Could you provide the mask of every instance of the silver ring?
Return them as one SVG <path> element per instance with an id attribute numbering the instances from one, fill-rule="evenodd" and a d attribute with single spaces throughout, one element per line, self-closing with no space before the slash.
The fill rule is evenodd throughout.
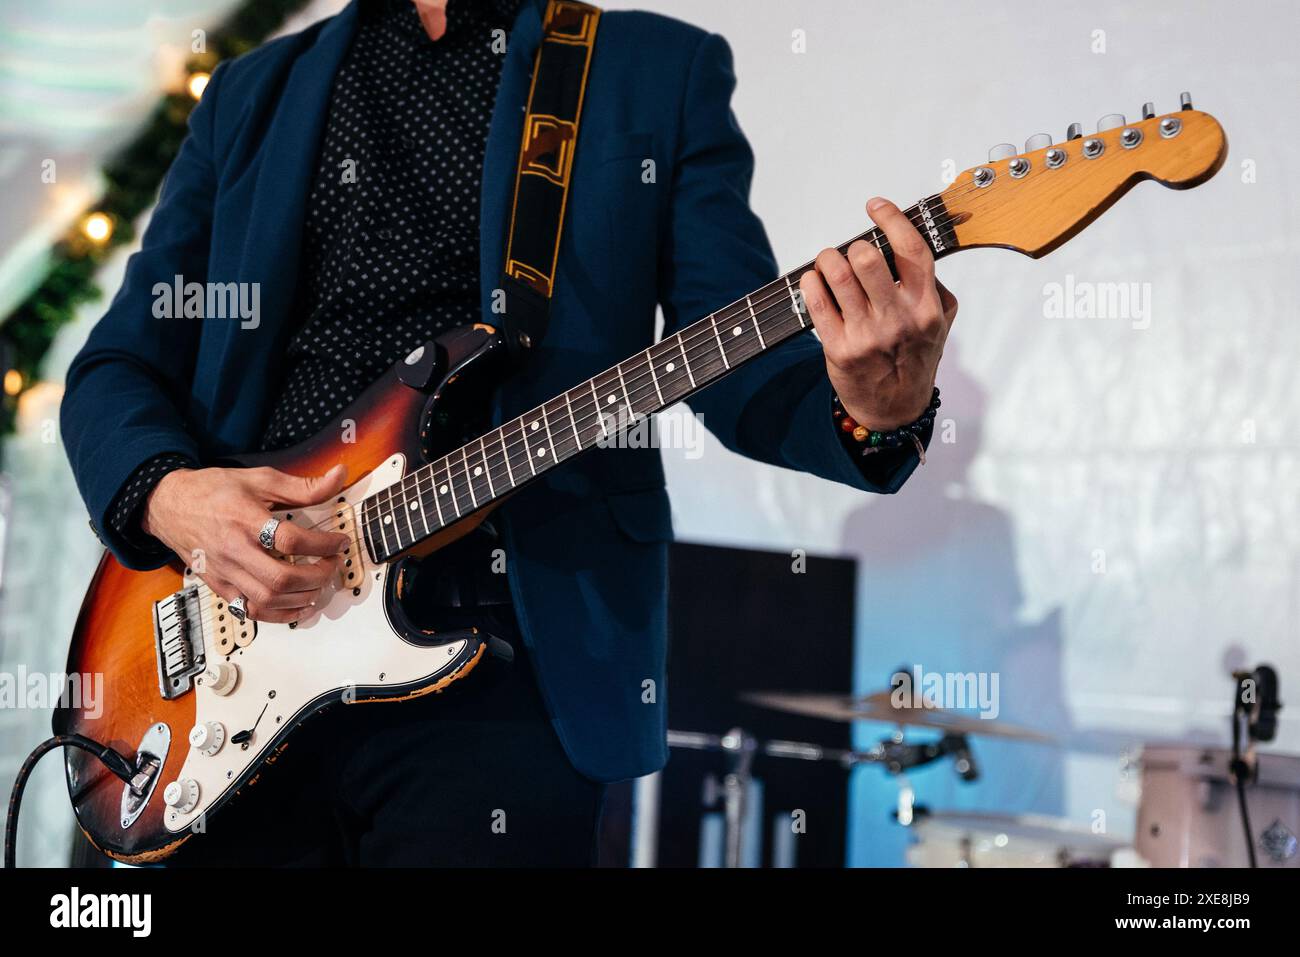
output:
<path id="1" fill-rule="evenodd" d="M 260 545 L 268 551 L 275 551 L 275 535 L 281 520 L 272 517 L 267 520 L 262 527 L 258 535 Z"/>
<path id="2" fill-rule="evenodd" d="M 228 603 L 228 607 L 230 612 L 241 624 L 245 622 L 247 615 L 246 604 L 247 600 L 245 596 L 241 594 Z"/>

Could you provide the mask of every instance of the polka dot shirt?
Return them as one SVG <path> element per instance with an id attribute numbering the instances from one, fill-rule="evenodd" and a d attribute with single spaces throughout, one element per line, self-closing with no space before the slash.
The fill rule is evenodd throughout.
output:
<path id="1" fill-rule="evenodd" d="M 479 319 L 479 203 L 485 146 L 508 36 L 522 0 L 462 0 L 448 4 L 448 32 L 436 42 L 429 40 L 411 0 L 376 0 L 362 5 L 362 20 L 351 48 L 334 81 L 319 160 L 307 202 L 298 307 L 302 321 L 285 354 L 285 381 L 260 443 L 263 451 L 287 447 L 316 433 L 396 361 L 441 331 Z M 145 462 L 126 482 L 109 512 L 110 525 L 140 547 L 159 552 L 163 547 L 138 529 L 141 507 L 156 483 L 173 469 L 199 466 L 183 455 L 168 453 Z"/>
<path id="2" fill-rule="evenodd" d="M 478 320 L 479 311 L 479 199 L 486 140 L 508 33 L 520 2 L 449 3 L 447 34 L 437 42 L 428 40 L 411 0 L 390 0 L 373 5 L 336 79 L 318 167 L 308 203 L 304 240 L 303 326 L 288 346 L 286 384 L 265 431 L 262 449 L 281 448 L 313 435 L 401 357 L 448 328 Z"/>

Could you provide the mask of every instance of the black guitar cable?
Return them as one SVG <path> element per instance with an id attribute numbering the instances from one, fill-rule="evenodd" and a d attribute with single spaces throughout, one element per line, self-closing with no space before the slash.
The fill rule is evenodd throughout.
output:
<path id="1" fill-rule="evenodd" d="M 43 741 L 25 760 L 16 775 L 10 798 L 4 836 L 4 868 L 16 867 L 16 844 L 18 816 L 22 797 L 28 779 L 38 760 L 53 749 L 64 747 L 77 747 L 94 755 L 115 775 L 129 784 L 137 772 L 129 760 L 111 748 L 78 734 L 60 734 Z"/>

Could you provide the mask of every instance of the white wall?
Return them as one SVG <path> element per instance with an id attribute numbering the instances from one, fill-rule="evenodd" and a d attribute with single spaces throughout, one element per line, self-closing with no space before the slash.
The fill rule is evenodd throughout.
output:
<path id="1" fill-rule="evenodd" d="M 739 83 L 734 107 L 759 156 L 753 199 L 785 269 L 865 228 L 862 203 L 877 192 L 904 203 L 940 189 L 945 160 L 960 170 L 983 161 L 987 147 L 1081 121 L 1088 132 L 1105 112 L 1135 116 L 1148 98 L 1160 112 L 1176 109 L 1179 90 L 1220 119 L 1230 138 L 1229 162 L 1211 183 L 1182 194 L 1144 183 L 1082 235 L 1041 262 L 1000 251 L 975 251 L 943 261 L 938 272 L 963 303 L 939 380 L 957 443 L 933 447 L 930 463 L 897 498 L 869 500 L 844 488 L 748 463 L 711 444 L 702 462 L 667 453 L 679 533 L 692 540 L 858 555 L 861 562 L 858 689 L 879 688 L 894 665 L 912 661 L 956 671 L 991 665 L 1002 672 L 1003 716 L 1045 724 L 1074 741 L 1078 752 L 1062 763 L 1052 754 L 985 747 L 987 778 L 974 802 L 986 808 L 1054 810 L 1086 825 L 1100 808 L 1118 834 L 1131 828 L 1132 808 L 1117 799 L 1117 752 L 1126 740 L 1225 736 L 1230 687 L 1224 661 L 1275 663 L 1292 698 L 1300 682 L 1297 612 L 1300 601 L 1300 403 L 1296 196 L 1290 172 L 1300 148 L 1295 119 L 1297 6 L 1289 2 L 899 2 L 661 2 L 646 5 L 722 33 L 734 47 Z M 1150 283 L 1150 327 L 1119 319 L 1046 319 L 1045 286 L 1074 281 Z M 880 820 L 881 788 L 859 784 L 853 861 L 875 861 L 866 821 Z M 960 800 L 940 770 L 915 776 L 922 797 L 940 805 Z M 1283 712 L 1278 748 L 1300 752 L 1300 711 Z M 997 771 L 1002 767 L 1041 771 L 1033 786 Z M 791 52 L 794 30 L 806 31 L 807 53 Z M 1092 52 L 1097 30 L 1105 31 L 1105 53 Z M 862 730 L 864 744 L 884 728 Z"/>

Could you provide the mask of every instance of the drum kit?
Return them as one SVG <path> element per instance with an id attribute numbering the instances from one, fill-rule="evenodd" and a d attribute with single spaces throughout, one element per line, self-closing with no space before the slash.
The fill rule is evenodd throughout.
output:
<path id="1" fill-rule="evenodd" d="M 1135 840 L 1123 840 L 1059 818 L 1030 814 L 970 813 L 916 807 L 910 787 L 900 786 L 896 821 L 912 833 L 906 861 L 912 867 L 976 867 L 1243 866 L 1300 867 L 1300 756 L 1255 753 L 1254 741 L 1271 739 L 1273 727 L 1234 707 L 1234 748 L 1158 745 L 1145 747 L 1140 761 L 1141 787 Z M 740 867 L 753 856 L 745 846 L 747 802 L 756 756 L 796 761 L 833 762 L 846 769 L 871 765 L 900 778 L 910 769 L 947 759 L 964 782 L 980 777 L 969 738 L 976 737 L 1060 747 L 1055 739 L 1031 728 L 942 709 L 929 700 L 902 707 L 891 689 L 864 696 L 758 691 L 740 696 L 745 702 L 778 712 L 839 722 L 873 721 L 895 725 L 898 731 L 866 750 L 833 748 L 802 741 L 761 740 L 736 727 L 723 735 L 669 730 L 669 747 L 718 753 L 726 757 L 727 771 L 721 782 L 724 829 L 723 866 Z M 904 728 L 936 730 L 940 737 L 920 742 L 905 740 Z M 1248 738 L 1250 745 L 1243 753 L 1240 738 Z"/>

